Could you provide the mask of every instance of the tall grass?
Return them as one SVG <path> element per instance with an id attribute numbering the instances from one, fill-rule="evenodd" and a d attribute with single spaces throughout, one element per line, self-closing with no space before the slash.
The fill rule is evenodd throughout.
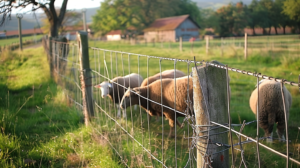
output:
<path id="1" fill-rule="evenodd" d="M 263 50 L 259 49 L 251 50 L 247 60 L 244 60 L 243 49 L 234 47 L 224 47 L 222 56 L 219 48 L 211 48 L 206 55 L 204 47 L 194 48 L 193 53 L 187 46 L 181 53 L 177 47 L 170 48 L 166 47 L 163 48 L 149 44 L 131 45 L 125 43 L 115 42 L 90 42 L 91 46 L 107 49 L 138 54 L 120 54 L 108 51 L 106 52 L 94 50 L 90 50 L 91 67 L 105 76 L 112 78 L 123 74 L 123 64 L 124 66 L 124 74 L 139 72 L 145 79 L 147 76 L 147 58 L 137 55 L 151 55 L 163 57 L 183 59 L 188 59 L 192 60 L 194 56 L 199 60 L 211 61 L 212 60 L 217 60 L 231 67 L 254 72 L 259 72 L 265 75 L 286 79 L 290 81 L 297 81 L 299 73 L 297 68 L 298 57 L 291 56 L 286 55 L 287 51 L 283 50 L 273 51 Z M 164 157 L 164 162 L 167 166 L 174 167 L 176 159 L 179 167 L 184 167 L 187 163 L 189 154 L 188 150 L 190 146 L 188 142 L 188 128 L 191 132 L 191 128 L 186 125 L 183 129 L 177 129 L 177 143 L 176 147 L 177 157 L 175 159 L 175 137 L 168 138 L 167 135 L 162 135 L 162 121 L 164 124 L 164 133 L 168 132 L 170 128 L 167 121 L 162 120 L 158 121 L 151 120 L 148 127 L 147 115 L 144 110 L 135 110 L 127 109 L 127 119 L 117 119 L 116 114 L 116 110 L 109 99 L 103 99 L 99 96 L 100 91 L 94 89 L 94 97 L 101 106 L 108 114 L 100 111 L 96 121 L 100 132 L 108 134 L 114 148 L 120 152 L 124 159 L 129 165 L 136 164 L 132 167 L 156 166 L 157 167 L 162 166 L 159 162 L 149 156 L 144 150 L 123 131 L 108 115 L 115 119 L 125 130 L 133 135 L 147 149 L 152 152 L 154 156 L 160 160 Z M 230 77 L 231 97 L 230 103 L 232 123 L 242 123 L 244 119 L 247 122 L 255 120 L 255 116 L 251 111 L 249 105 L 249 98 L 256 85 L 256 77 L 245 75 L 234 72 L 229 72 Z M 290 145 L 291 157 L 299 160 L 300 156 L 298 152 L 292 149 L 299 148 L 298 135 L 298 122 L 300 105 L 300 96 L 298 88 L 285 85 L 292 94 L 293 102 L 290 112 L 289 127 L 289 138 L 291 141 Z M 285 166 L 285 160 L 273 153 L 261 148 L 261 162 L 264 167 L 272 166 L 277 167 L 281 167 Z M 254 143 L 244 144 L 246 162 L 248 167 L 258 167 L 256 151 L 256 146 Z M 159 72 L 159 59 L 151 59 L 149 61 L 149 76 L 153 75 Z M 284 154 L 286 148 L 285 144 L 275 140 L 273 144 L 268 144 L 264 141 L 260 141 Z M 252 137 L 256 137 L 256 123 L 246 126 L 243 133 Z M 174 61 L 162 60 L 162 71 L 174 68 Z M 187 73 L 187 63 L 177 62 L 176 68 L 181 70 Z M 235 166 L 239 164 L 241 158 L 239 150 L 235 150 L 236 159 Z M 94 74 L 95 78 L 93 83 L 99 83 L 106 80 Z M 238 138 L 234 134 L 234 143 L 238 143 Z M 261 128 L 259 137 L 263 137 L 264 133 Z M 274 138 L 277 138 L 276 131 L 274 127 Z M 142 162 L 138 161 L 141 154 L 142 156 Z M 290 166 L 297 167 L 297 165 L 290 163 Z M 105 70 L 104 59 L 108 70 Z M 240 130 L 237 126 L 234 130 Z M 189 43 L 184 43 L 184 45 L 189 45 Z M 138 59 L 140 60 L 138 69 Z M 188 163 L 192 165 L 196 163 Z"/>
<path id="2" fill-rule="evenodd" d="M 66 93 L 49 78 L 49 70 L 45 54 L 42 48 L 36 49 L 29 49 L 22 52 L 16 52 L 6 51 L 0 55 L 1 60 L 0 73 L 1 78 L 0 83 L 0 126 L 1 130 L 0 143 L 0 167 L 27 167 L 25 166 L 41 167 L 119 167 L 118 161 L 114 159 L 113 153 L 108 149 L 107 145 L 103 139 L 89 127 L 85 127 L 81 122 L 83 117 L 76 107 L 66 105 Z"/>

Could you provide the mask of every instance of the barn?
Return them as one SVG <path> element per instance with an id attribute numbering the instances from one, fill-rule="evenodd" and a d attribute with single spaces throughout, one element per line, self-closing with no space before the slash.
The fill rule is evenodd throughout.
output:
<path id="1" fill-rule="evenodd" d="M 194 36 L 197 40 L 199 38 L 199 34 L 200 26 L 194 21 L 192 19 L 189 15 L 183 15 L 181 16 L 169 17 L 165 18 L 161 18 L 154 21 L 148 28 L 144 29 L 144 38 L 149 42 L 154 40 L 157 41 L 162 41 L 166 42 L 170 41 L 173 42 L 178 41 L 181 36 L 183 40 L 183 41 L 187 41 Z"/>

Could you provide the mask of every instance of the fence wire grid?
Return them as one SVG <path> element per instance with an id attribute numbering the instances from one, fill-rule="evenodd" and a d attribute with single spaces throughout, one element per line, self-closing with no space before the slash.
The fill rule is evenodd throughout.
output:
<path id="1" fill-rule="evenodd" d="M 262 132 L 259 132 L 259 125 L 249 107 L 248 99 L 252 91 L 246 93 L 244 85 L 231 85 L 226 81 L 219 81 L 230 86 L 233 92 L 227 92 L 229 111 L 229 123 L 219 123 L 210 120 L 208 125 L 196 125 L 192 97 L 189 93 L 189 82 L 187 86 L 187 98 L 183 98 L 187 108 L 183 111 L 177 110 L 178 102 L 175 90 L 173 94 L 176 98 L 173 106 L 162 103 L 163 99 L 151 100 L 148 88 L 146 96 L 131 90 L 132 94 L 139 95 L 137 106 L 129 106 L 125 111 L 125 115 L 119 115 L 119 105 L 106 97 L 101 97 L 101 91 L 93 86 L 107 81 L 125 90 L 129 88 L 112 80 L 116 77 L 136 73 L 140 75 L 145 79 L 156 74 L 162 74 L 165 70 L 174 69 L 180 70 L 186 74 L 187 81 L 191 81 L 192 68 L 196 66 L 212 66 L 225 70 L 227 77 L 236 72 L 239 76 L 249 76 L 244 79 L 234 79 L 230 81 L 241 80 L 242 83 L 255 84 L 259 87 L 259 79 L 265 79 L 274 80 L 280 83 L 282 88 L 287 84 L 287 88 L 300 87 L 300 84 L 260 74 L 203 61 L 177 59 L 160 57 L 89 47 L 89 56 L 90 69 L 82 69 L 80 61 L 80 45 L 52 40 L 44 39 L 43 44 L 48 56 L 48 60 L 56 82 L 63 88 L 68 99 L 68 103 L 73 104 L 79 108 L 83 108 L 82 88 L 92 87 L 94 108 L 94 113 L 92 125 L 99 136 L 106 140 L 115 153 L 120 159 L 123 166 L 130 167 L 197 167 L 197 151 L 201 153 L 206 167 L 212 167 L 213 163 L 212 156 L 221 153 L 230 159 L 227 164 L 236 167 L 264 167 L 271 164 L 265 160 L 270 155 L 281 158 L 286 159 L 286 167 L 300 166 L 299 148 L 295 152 L 298 137 L 289 138 L 291 129 L 295 129 L 292 122 L 293 128 L 289 127 L 287 121 L 285 125 L 286 139 L 283 143 L 276 142 L 276 146 L 266 144 Z M 173 132 L 168 133 L 172 129 L 167 120 L 163 108 L 172 111 L 175 116 L 175 122 Z M 82 80 L 80 76 L 83 71 L 92 73 L 92 85 L 82 85 Z M 211 136 L 219 136 L 223 134 L 233 135 L 227 143 L 209 140 Z M 158 117 L 151 116 L 146 111 L 153 103 L 161 107 Z M 218 149 L 213 153 L 207 153 L 207 149 L 197 145 L 198 141 Z M 207 134 L 201 137 L 197 131 L 197 127 L 207 128 Z M 249 121 L 244 120 L 244 111 L 252 114 Z M 142 109 L 140 101 L 146 101 L 148 105 Z M 181 128 L 176 126 L 177 119 L 181 123 Z M 247 91 L 256 89 L 248 86 Z M 122 97 L 118 96 L 118 101 L 121 102 Z M 285 98 L 281 89 L 283 102 Z M 211 130 L 218 133 L 209 134 Z M 159 86 L 162 92 L 164 86 Z M 120 90 L 112 90 L 117 93 Z M 298 131 L 292 130 L 293 134 Z M 284 111 L 286 117 L 288 112 Z M 175 88 L 177 83 L 175 78 Z M 246 130 L 247 134 L 242 133 Z"/>

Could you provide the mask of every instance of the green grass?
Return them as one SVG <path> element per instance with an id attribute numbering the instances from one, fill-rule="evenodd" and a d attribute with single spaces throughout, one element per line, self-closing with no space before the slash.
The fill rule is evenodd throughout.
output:
<path id="1" fill-rule="evenodd" d="M 11 45 L 14 43 L 19 43 L 19 38 L 17 37 L 14 38 L 0 39 L 0 46 L 4 46 Z M 34 40 L 34 36 L 26 36 L 22 38 L 23 43 L 24 42 L 28 40 Z M 37 40 L 43 37 L 43 35 L 36 35 L 36 38 Z"/>
<path id="2" fill-rule="evenodd" d="M 0 143 L 0 167 L 27 167 L 25 166 L 43 167 L 120 167 L 118 162 L 108 147 L 107 143 L 99 134 L 89 127 L 85 127 L 82 123 L 82 115 L 75 107 L 69 106 L 66 102 L 66 93 L 50 79 L 49 70 L 47 63 L 47 59 L 42 48 L 30 49 L 18 52 L 5 51 L 1 53 L 0 61 L 0 114 L 1 118 L 0 123 L 1 130 Z"/>
<path id="3" fill-rule="evenodd" d="M 122 66 L 124 69 L 124 74 L 140 72 L 143 77 L 147 78 L 147 58 L 139 55 L 151 55 L 170 58 L 186 59 L 193 60 L 194 55 L 197 60 L 211 61 L 212 60 L 217 60 L 231 67 L 253 72 L 259 72 L 265 75 L 286 79 L 290 81 L 298 81 L 299 69 L 299 52 L 292 55 L 286 49 L 270 50 L 267 48 L 253 48 L 248 51 L 248 59 L 244 61 L 243 49 L 229 45 L 223 48 L 223 55 L 221 56 L 220 47 L 215 46 L 211 47 L 208 54 L 205 53 L 204 43 L 199 42 L 198 47 L 194 47 L 193 54 L 190 49 L 190 43 L 186 42 L 183 43 L 183 52 L 179 52 L 178 43 L 171 43 L 170 49 L 167 42 L 162 48 L 160 44 L 154 46 L 150 43 L 146 44 L 132 45 L 121 42 L 98 42 L 90 41 L 90 46 L 112 50 L 128 52 L 138 54 L 123 54 L 107 51 L 107 52 L 90 50 L 91 67 L 105 76 L 112 78 L 123 74 Z M 175 163 L 175 142 L 174 137 L 168 140 L 167 135 L 169 131 L 168 121 L 164 121 L 164 146 L 162 147 L 162 131 L 161 117 L 159 123 L 154 120 L 150 121 L 150 136 L 148 130 L 147 116 L 143 109 L 141 115 L 139 110 L 133 110 L 127 109 L 128 120 L 120 119 L 116 120 L 129 132 L 134 129 L 134 136 L 140 143 L 144 142 L 144 146 L 153 153 L 160 161 L 164 155 L 164 162 L 167 166 L 174 167 Z M 152 162 L 148 156 L 136 142 L 132 142 L 131 138 L 126 135 L 123 130 L 105 115 L 99 111 L 98 122 L 99 130 L 108 134 L 109 139 L 112 139 L 113 145 L 118 151 L 124 155 L 129 165 L 140 163 L 137 167 L 149 166 L 153 163 L 155 167 L 159 167 L 160 163 L 154 160 Z M 249 106 L 249 98 L 256 85 L 256 77 L 245 75 L 230 71 L 229 74 L 231 79 L 230 84 L 232 96 L 230 105 L 232 122 L 237 124 L 244 122 L 242 120 L 251 121 L 256 119 Z M 293 158 L 300 160 L 298 136 L 300 100 L 299 88 L 286 85 L 293 98 L 293 103 L 290 112 L 289 127 L 290 151 Z M 186 126 L 182 129 L 177 129 L 177 161 L 178 167 L 184 167 L 187 162 L 188 156 L 188 140 L 184 138 L 187 137 L 188 127 Z M 284 159 L 261 147 L 261 153 L 262 167 L 281 167 L 285 166 L 285 159 Z M 248 167 L 258 167 L 256 152 L 256 145 L 253 143 L 244 145 L 246 162 Z M 116 118 L 116 111 L 110 101 L 99 97 L 100 91 L 94 91 L 94 97 L 102 107 L 106 111 L 114 118 Z M 150 58 L 148 63 L 149 65 L 149 76 L 153 75 L 159 72 L 159 59 Z M 243 133 L 252 137 L 256 137 L 256 122 L 244 128 Z M 263 143 L 285 154 L 286 145 L 275 140 L 274 144 L 266 144 L 265 140 Z M 174 69 L 174 61 L 162 60 L 162 70 Z M 177 62 L 175 67 L 187 73 L 187 64 L 182 62 Z M 240 153 L 235 150 L 236 158 L 236 167 L 240 161 Z M 93 83 L 99 83 L 107 79 L 99 77 L 94 79 Z M 106 62 L 109 75 L 105 69 L 104 60 Z M 263 137 L 264 133 L 260 128 L 260 137 Z M 237 136 L 234 135 L 234 142 L 237 143 Z M 289 163 L 291 167 L 297 167 L 297 165 Z M 273 138 L 277 138 L 276 132 Z M 142 154 L 142 162 L 139 160 Z M 149 135 L 151 144 L 149 146 Z M 138 69 L 138 59 L 140 60 Z M 239 130 L 239 126 L 234 129 Z"/>

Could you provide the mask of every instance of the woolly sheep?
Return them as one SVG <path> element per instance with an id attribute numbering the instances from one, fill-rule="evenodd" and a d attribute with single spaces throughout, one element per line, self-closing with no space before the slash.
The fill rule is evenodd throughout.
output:
<path id="1" fill-rule="evenodd" d="M 169 70 L 166 70 L 161 73 L 162 74 L 158 73 L 152 76 L 145 79 L 144 80 L 141 85 L 141 87 L 146 86 L 152 83 L 157 80 L 160 80 L 161 77 L 163 79 L 168 78 L 172 78 L 172 79 L 174 78 L 174 74 L 175 70 L 173 69 Z M 176 70 L 176 78 L 185 76 L 187 75 L 183 72 L 179 70 Z"/>
<path id="2" fill-rule="evenodd" d="M 149 89 L 149 99 L 150 99 L 156 102 L 161 103 L 161 83 L 163 88 L 162 93 L 163 105 L 167 106 L 173 109 L 174 107 L 174 96 L 175 79 L 162 79 L 162 83 L 160 79 L 156 81 L 147 86 L 139 87 L 131 89 L 129 87 L 124 95 L 120 104 L 122 110 L 130 104 L 130 97 L 131 99 L 131 105 L 139 104 L 139 98 L 138 94 L 144 97 L 147 97 L 147 89 Z M 189 95 L 191 99 L 193 96 L 193 86 L 192 77 L 184 76 L 186 77 L 176 78 L 176 110 L 184 113 L 187 108 L 186 100 L 187 96 L 188 78 L 189 80 Z M 141 97 L 141 106 L 152 116 L 161 116 L 161 105 L 149 101 L 149 110 L 147 110 L 147 100 Z M 182 126 L 175 118 L 175 114 L 174 111 L 167 108 L 163 108 L 163 115 L 169 120 L 169 124 L 171 128 L 170 131 L 169 136 L 171 135 L 176 120 L 177 125 Z M 182 117 L 185 116 L 177 112 L 176 117 Z M 136 93 L 132 93 L 131 91 L 132 90 Z"/>
<path id="3" fill-rule="evenodd" d="M 132 87 L 139 87 L 141 84 L 143 80 L 142 76 L 138 74 L 134 73 L 131 74 L 123 77 L 120 76 L 115 78 L 110 81 L 112 82 L 105 81 L 100 84 L 94 86 L 94 87 L 99 88 L 100 88 L 102 97 L 103 98 L 106 96 L 108 96 L 115 104 L 119 104 L 124 94 L 128 87 L 134 88 Z M 116 116 L 120 117 L 121 114 L 119 106 L 117 105 L 118 111 L 118 115 Z M 124 110 L 123 112 L 123 118 L 127 117 L 126 116 L 126 112 Z M 116 83 L 120 84 L 121 86 L 117 85 Z M 124 86 L 125 88 L 121 87 Z"/>
<path id="4" fill-rule="evenodd" d="M 285 126 L 285 122 L 283 102 L 282 98 L 281 89 L 281 83 L 277 82 L 273 80 L 262 80 L 259 84 L 259 108 L 258 106 L 259 114 L 259 126 L 263 129 L 265 133 L 265 137 L 268 137 L 266 142 L 272 142 L 273 130 L 274 123 L 277 123 L 277 133 L 280 140 L 284 141 L 285 139 L 284 134 L 283 136 Z M 289 118 L 289 110 L 291 106 L 292 102 L 292 98 L 290 92 L 284 86 L 283 89 L 285 100 L 285 105 L 286 109 L 287 119 Z M 256 88 L 252 93 L 249 101 L 250 107 L 254 114 L 256 115 L 257 109 L 257 96 L 258 92 Z"/>
<path id="5" fill-rule="evenodd" d="M 175 77 L 177 78 L 182 77 L 187 75 L 183 72 L 179 70 L 176 70 L 172 69 L 170 70 L 166 70 L 160 73 L 158 73 L 143 80 L 143 81 L 140 87 L 146 86 L 156 81 L 157 80 L 169 78 L 172 79 L 174 78 L 174 74 L 175 72 Z M 158 116 L 155 117 L 157 117 L 156 119 L 158 120 Z M 151 121 L 151 117 L 150 115 L 150 119 Z"/>

